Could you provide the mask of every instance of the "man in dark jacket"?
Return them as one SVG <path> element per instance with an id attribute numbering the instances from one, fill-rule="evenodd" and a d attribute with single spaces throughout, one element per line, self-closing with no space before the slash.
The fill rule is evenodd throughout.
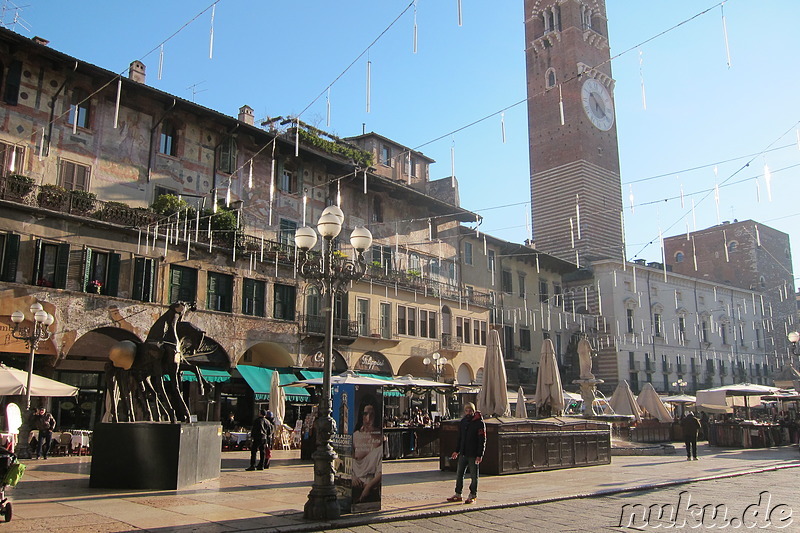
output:
<path id="1" fill-rule="evenodd" d="M 266 417 L 267 411 L 263 409 L 259 411 L 259 415 L 254 421 L 250 432 L 251 440 L 251 453 L 250 466 L 246 469 L 247 471 L 262 470 L 265 468 L 265 459 L 267 443 L 270 441 L 273 433 L 273 426 Z M 256 467 L 256 458 L 257 452 L 259 455 L 259 461 Z"/>
<path id="2" fill-rule="evenodd" d="M 52 440 L 52 433 L 56 426 L 56 422 L 53 416 L 48 412 L 41 406 L 33 417 L 33 427 L 38 430 L 36 460 L 42 456 L 47 460 L 50 449 Z"/>
<path id="3" fill-rule="evenodd" d="M 476 411 L 473 403 L 467 403 L 464 408 L 465 415 L 459 423 L 459 437 L 456 451 L 452 453 L 451 459 L 458 459 L 457 477 L 456 481 L 455 494 L 446 500 L 453 502 L 462 501 L 462 493 L 465 474 L 468 468 L 471 475 L 471 482 L 469 487 L 470 493 L 465 503 L 470 504 L 476 500 L 478 483 L 479 467 L 485 450 L 486 438 L 486 428 L 480 412 Z"/>
<path id="4" fill-rule="evenodd" d="M 687 456 L 687 460 L 697 460 L 697 444 L 698 432 L 701 428 L 700 420 L 696 418 L 694 414 L 690 411 L 684 417 L 681 421 L 681 425 L 683 433 Z"/>

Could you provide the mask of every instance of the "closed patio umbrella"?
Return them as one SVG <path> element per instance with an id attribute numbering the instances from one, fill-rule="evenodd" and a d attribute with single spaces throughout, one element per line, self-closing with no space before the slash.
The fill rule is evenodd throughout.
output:
<path id="1" fill-rule="evenodd" d="M 283 423 L 285 416 L 285 412 L 286 394 L 284 388 L 281 387 L 279 373 L 276 371 L 272 373 L 270 388 L 270 410 L 273 412 L 276 422 Z"/>
<path id="2" fill-rule="evenodd" d="M 527 418 L 527 413 L 525 405 L 525 398 L 523 388 L 520 386 L 517 393 L 517 397 L 515 409 L 515 417 L 525 419 Z"/>
<path id="3" fill-rule="evenodd" d="M 661 422 L 672 422 L 673 418 L 663 403 L 661 399 L 651 383 L 647 383 L 643 388 L 638 397 L 637 400 L 638 405 L 653 417 L 658 419 Z"/>
<path id="4" fill-rule="evenodd" d="M 78 388 L 70 385 L 34 374 L 31 377 L 31 396 L 50 397 L 60 397 L 75 396 L 78 392 Z M 26 395 L 27 380 L 28 376 L 27 372 L 13 368 L 0 364 L 0 396 L 22 395 Z"/>
<path id="5" fill-rule="evenodd" d="M 613 414 L 633 416 L 637 421 L 641 419 L 641 409 L 638 404 L 635 397 L 632 392 L 628 383 L 626 380 L 622 380 L 618 384 L 614 392 L 610 398 L 609 402 L 604 411 L 605 414 Z"/>
<path id="6" fill-rule="evenodd" d="M 554 347 L 551 339 L 545 339 L 542 345 L 539 367 L 537 378 L 537 385 L 534 400 L 538 411 L 545 406 L 549 406 L 552 415 L 557 416 L 561 414 L 565 406 L 561 380 L 556 359 Z"/>
<path id="7" fill-rule="evenodd" d="M 489 332 L 483 368 L 484 372 L 483 383 L 477 396 L 477 409 L 482 412 L 484 416 L 510 416 L 510 407 L 507 394 L 507 380 L 498 331 L 493 329 Z"/>

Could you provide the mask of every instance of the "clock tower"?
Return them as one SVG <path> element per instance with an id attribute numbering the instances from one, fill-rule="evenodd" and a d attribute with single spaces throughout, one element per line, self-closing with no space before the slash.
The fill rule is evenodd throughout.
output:
<path id="1" fill-rule="evenodd" d="M 605 0 L 524 0 L 527 77 L 529 139 L 533 236 L 536 248 L 568 260 L 581 262 L 604 258 L 624 260 L 621 185 L 613 95 L 614 83 L 611 72 Z"/>

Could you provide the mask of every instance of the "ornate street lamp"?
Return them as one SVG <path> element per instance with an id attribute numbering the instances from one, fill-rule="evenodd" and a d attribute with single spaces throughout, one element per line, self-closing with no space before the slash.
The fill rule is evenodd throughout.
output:
<path id="1" fill-rule="evenodd" d="M 798 341 L 800 341 L 800 334 L 796 331 L 788 333 L 787 338 L 791 344 L 791 354 L 796 356 L 800 355 L 798 352 Z"/>
<path id="2" fill-rule="evenodd" d="M 34 319 L 33 327 L 21 327 L 21 323 L 25 320 L 24 312 L 17 310 L 12 313 L 11 318 L 15 325 L 11 335 L 15 338 L 24 341 L 29 350 L 27 373 L 27 383 L 25 395 L 25 412 L 22 424 L 19 429 L 19 440 L 15 453 L 21 458 L 29 459 L 31 456 L 29 448 L 30 422 L 31 386 L 34 364 L 35 353 L 41 341 L 46 341 L 52 336 L 48 328 L 54 321 L 54 317 L 45 311 L 40 303 L 36 302 L 30 306 L 30 311 L 33 315 Z"/>
<path id="3" fill-rule="evenodd" d="M 335 256 L 331 241 L 339 235 L 344 221 L 344 214 L 338 206 L 332 205 L 324 210 L 317 223 L 317 230 L 323 239 L 320 255 L 308 253 L 317 243 L 317 233 L 310 227 L 299 227 L 295 233 L 295 243 L 304 253 L 299 273 L 302 278 L 317 286 L 323 295 L 325 318 L 325 336 L 322 391 L 315 424 L 317 449 L 312 455 L 314 463 L 314 482 L 304 509 L 304 517 L 313 520 L 328 520 L 340 517 L 340 510 L 336 500 L 336 492 L 334 484 L 334 462 L 336 455 L 331 444 L 331 438 L 336 429 L 331 413 L 331 382 L 333 351 L 333 300 L 335 292 L 346 292 L 349 283 L 359 280 L 365 273 L 367 267 L 362 253 L 372 245 L 372 235 L 365 227 L 356 227 L 351 234 L 350 242 L 356 252 L 356 260 Z"/>
<path id="4" fill-rule="evenodd" d="M 681 378 L 680 377 L 677 381 L 673 382 L 672 381 L 672 386 L 678 388 L 679 393 L 683 394 L 683 390 L 688 384 L 686 381 Z"/>
<path id="5" fill-rule="evenodd" d="M 429 357 L 425 357 L 422 362 L 426 365 L 431 365 L 434 373 L 434 379 L 438 382 L 440 378 L 442 372 L 446 363 L 445 358 L 440 355 L 442 354 L 435 352 Z"/>

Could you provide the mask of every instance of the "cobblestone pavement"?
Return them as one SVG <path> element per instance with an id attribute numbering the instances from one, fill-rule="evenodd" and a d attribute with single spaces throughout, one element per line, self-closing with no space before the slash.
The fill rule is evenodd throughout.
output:
<path id="1" fill-rule="evenodd" d="M 695 531 L 716 530 L 727 524 L 726 530 L 749 530 L 795 532 L 800 531 L 800 504 L 797 497 L 798 468 L 788 468 L 722 479 L 698 482 L 661 489 L 629 492 L 611 496 L 592 497 L 498 509 L 482 509 L 444 516 L 359 526 L 345 529 L 327 530 L 338 533 L 457 531 L 509 531 L 577 533 L 651 531 Z M 713 517 L 711 506 L 725 505 L 725 509 L 717 507 L 718 514 Z M 705 514 L 688 512 L 706 507 Z M 657 516 L 660 509 L 664 511 L 661 521 Z"/>

